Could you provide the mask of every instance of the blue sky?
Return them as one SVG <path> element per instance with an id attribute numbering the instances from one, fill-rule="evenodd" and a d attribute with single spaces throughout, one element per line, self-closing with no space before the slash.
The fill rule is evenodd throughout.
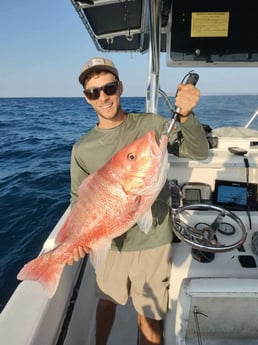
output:
<path id="1" fill-rule="evenodd" d="M 104 54 L 97 51 L 73 6 L 69 0 L 28 0 L 24 1 L 18 0 L 12 1 L 2 1 L 0 15 L 0 97 L 75 97 L 82 96 L 82 91 L 78 81 L 78 75 L 82 65 L 93 56 L 107 56 L 113 60 L 120 72 L 120 77 L 124 84 L 124 96 L 145 96 L 148 59 L 146 54 L 124 53 Z M 258 94 L 258 68 L 236 68 L 228 70 L 221 68 L 194 68 L 200 76 L 198 86 L 203 94 L 210 93 L 228 93 L 237 92 Z M 165 71 L 165 54 L 162 53 L 160 86 L 167 92 L 173 95 L 179 82 L 190 68 L 171 68 Z"/>

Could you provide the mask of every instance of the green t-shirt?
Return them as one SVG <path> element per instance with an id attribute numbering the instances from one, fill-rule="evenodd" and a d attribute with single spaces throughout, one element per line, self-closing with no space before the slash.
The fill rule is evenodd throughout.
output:
<path id="1" fill-rule="evenodd" d="M 143 114 L 129 113 L 125 121 L 116 127 L 108 129 L 103 129 L 96 126 L 86 134 L 73 146 L 71 158 L 71 207 L 77 201 L 79 187 L 84 178 L 95 172 L 101 167 L 119 150 L 151 130 L 154 130 L 158 139 L 167 126 L 168 120 L 156 114 Z M 116 249 L 128 251 L 132 251 L 153 248 L 171 242 L 172 238 L 172 234 L 169 213 L 171 201 L 170 198 L 170 193 L 167 183 L 152 207 L 153 221 L 153 225 L 148 234 L 143 233 L 140 229 L 137 224 L 121 236 L 113 240 L 112 245 L 112 249 Z M 206 158 L 208 150 L 208 145 L 204 131 L 198 120 L 191 114 L 186 122 L 180 126 L 180 131 L 174 131 L 170 138 L 169 151 L 180 156 L 187 157 L 194 159 L 202 159 Z"/>

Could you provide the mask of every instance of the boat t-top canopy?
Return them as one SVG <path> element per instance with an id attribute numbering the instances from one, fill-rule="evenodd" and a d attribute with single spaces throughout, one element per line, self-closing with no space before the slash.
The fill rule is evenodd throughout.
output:
<path id="1" fill-rule="evenodd" d="M 166 52 L 168 66 L 203 66 L 207 67 L 216 66 L 258 66 L 258 32 L 257 27 L 258 9 L 256 3 L 251 0 L 246 0 L 244 7 L 242 2 L 229 0 L 208 2 L 204 0 L 105 0 L 71 0 L 73 5 L 90 35 L 98 50 L 104 52 L 139 52 L 144 53 L 156 48 L 160 52 Z"/>
<path id="2" fill-rule="evenodd" d="M 166 53 L 167 67 L 187 67 L 253 67 L 258 66 L 258 32 L 257 27 L 258 9 L 256 3 L 251 0 L 246 0 L 245 5 L 241 2 L 229 0 L 208 2 L 204 0 L 101 0 L 71 0 L 98 51 L 105 52 L 136 52 L 149 54 L 148 76 L 146 98 L 146 111 L 157 112 L 159 85 L 160 53 Z"/>

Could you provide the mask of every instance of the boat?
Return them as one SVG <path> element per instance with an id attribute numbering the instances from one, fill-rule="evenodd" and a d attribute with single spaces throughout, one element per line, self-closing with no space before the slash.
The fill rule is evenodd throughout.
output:
<path id="1" fill-rule="evenodd" d="M 252 345 L 258 343 L 258 132 L 251 126 L 257 121 L 258 107 L 244 126 L 216 128 L 206 132 L 210 147 L 208 158 L 201 162 L 169 155 L 169 170 L 168 177 L 174 202 L 172 216 L 176 236 L 173 245 L 173 264 L 171 272 L 169 311 L 164 322 L 164 345 Z M 160 69 L 160 54 L 166 54 L 167 68 L 208 68 L 225 67 L 225 71 L 232 67 L 258 67 L 258 37 L 256 25 L 258 10 L 254 2 L 247 0 L 244 7 L 242 2 L 225 0 L 209 2 L 202 0 L 71 0 L 71 4 L 85 27 L 98 52 L 135 52 L 140 54 L 147 53 L 149 58 L 146 97 L 146 112 L 156 112 L 159 98 L 163 99 L 171 114 L 173 122 L 177 120 L 173 116 L 174 107 L 166 93 L 159 87 Z M 24 281 L 19 284 L 0 315 L 0 343 L 7 345 L 94 345 L 96 300 L 94 271 L 87 257 L 71 266 L 66 266 L 56 293 L 50 300 L 39 284 L 32 281 Z M 125 306 L 119 306 L 108 345 L 137 344 L 137 326 L 136 315 L 130 302 Z M 70 211 L 69 206 L 45 242 L 39 255 L 54 247 L 56 237 Z"/>

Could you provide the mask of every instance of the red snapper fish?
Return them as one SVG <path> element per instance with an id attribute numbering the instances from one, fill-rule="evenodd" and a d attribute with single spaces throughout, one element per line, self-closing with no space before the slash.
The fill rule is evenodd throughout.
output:
<path id="1" fill-rule="evenodd" d="M 77 202 L 69 214 L 56 239 L 56 247 L 25 264 L 17 276 L 18 280 L 34 280 L 42 284 L 49 298 L 53 296 L 58 286 L 64 266 L 73 255 L 73 250 L 79 247 L 83 248 L 85 252 L 89 253 L 96 266 L 104 256 L 110 247 L 112 239 L 116 238 L 124 233 L 137 223 L 143 232 L 147 233 L 151 227 L 153 222 L 151 210 L 152 205 L 165 183 L 167 176 L 168 161 L 167 148 L 168 138 L 166 134 L 162 135 L 157 143 L 154 131 L 150 131 L 119 151 L 102 167 L 95 173 L 87 177 L 81 184 Z"/>

